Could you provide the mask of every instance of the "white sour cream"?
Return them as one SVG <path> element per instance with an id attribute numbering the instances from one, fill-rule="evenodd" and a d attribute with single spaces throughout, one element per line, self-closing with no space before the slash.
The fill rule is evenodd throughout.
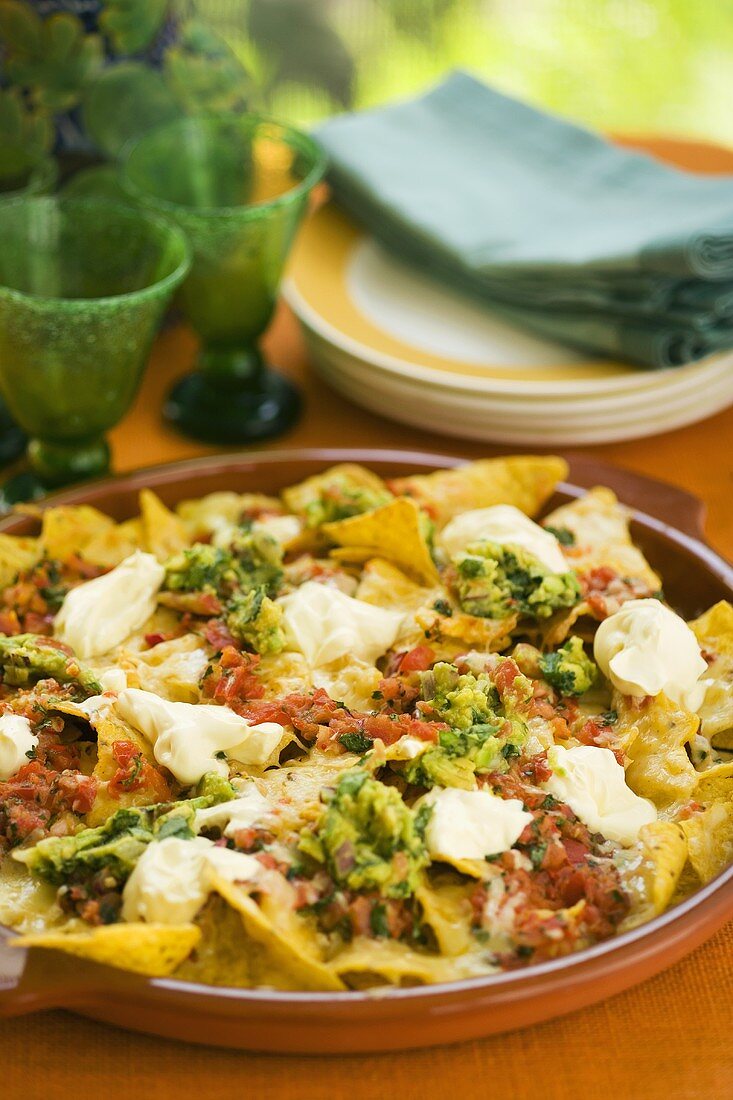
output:
<path id="1" fill-rule="evenodd" d="M 695 635 L 682 618 L 656 599 L 639 599 L 625 602 L 619 610 L 601 623 L 597 630 L 594 643 L 594 657 L 602 672 L 621 693 L 638 697 L 655 696 L 663 692 L 673 701 L 695 712 L 702 703 L 708 684 L 699 679 L 708 668 Z"/>
<path id="2" fill-rule="evenodd" d="M 15 774 L 29 759 L 28 754 L 38 745 L 38 738 L 32 733 L 30 723 L 27 718 L 12 714 L 3 714 L 0 718 L 0 781 L 5 781 Z"/>
<path id="3" fill-rule="evenodd" d="M 532 815 L 523 809 L 522 803 L 517 799 L 504 799 L 486 790 L 439 789 L 435 788 L 419 800 L 419 804 L 429 804 L 433 811 L 426 829 L 425 839 L 431 858 L 454 862 L 468 860 L 481 860 L 508 850 L 518 839 L 525 827 L 532 819 Z"/>
<path id="4" fill-rule="evenodd" d="M 543 789 L 561 801 L 567 803 L 580 820 L 593 832 L 598 832 L 608 839 L 629 847 L 637 840 L 641 827 L 657 819 L 657 811 L 652 802 L 636 795 L 626 784 L 624 768 L 620 765 L 610 749 L 582 745 L 567 749 L 561 746 L 553 746 L 548 753 L 548 762 L 553 771 L 552 777 L 542 784 Z"/>
<path id="5" fill-rule="evenodd" d="M 253 826 L 271 811 L 272 807 L 253 782 L 249 782 L 244 786 L 237 798 L 197 811 L 195 815 L 194 824 L 195 831 L 199 831 L 203 828 L 214 827 L 221 829 L 224 836 L 231 837 L 239 830 Z"/>
<path id="6" fill-rule="evenodd" d="M 78 586 L 68 593 L 55 622 L 55 636 L 73 649 L 76 655 L 83 659 L 102 655 L 113 649 L 143 625 L 156 609 L 156 596 L 165 576 L 165 571 L 152 554 L 136 551 L 108 573 Z"/>
<path id="7" fill-rule="evenodd" d="M 119 693 L 114 703 L 115 709 L 121 718 L 140 731 L 153 746 L 153 753 L 158 763 L 170 770 L 179 782 L 186 786 L 196 784 L 205 773 L 214 771 L 223 776 L 228 775 L 228 764 L 217 754 L 224 753 L 227 758 L 246 765 L 261 766 L 266 764 L 282 739 L 285 730 L 277 723 L 250 724 L 228 707 L 167 701 L 150 692 L 129 688 Z"/>
<path id="8" fill-rule="evenodd" d="M 508 505 L 498 505 L 490 507 L 463 512 L 452 519 L 438 536 L 438 544 L 450 558 L 465 551 L 470 544 L 483 540 L 493 542 L 502 546 L 516 546 L 526 551 L 537 559 L 548 569 L 556 573 L 568 572 L 569 567 L 557 539 L 514 506 Z"/>
<path id="9" fill-rule="evenodd" d="M 149 844 L 138 861 L 123 890 L 122 918 L 126 921 L 145 921 L 163 923 L 187 923 L 193 919 L 212 891 L 215 877 L 223 877 L 230 881 L 251 881 L 261 872 L 261 866 L 255 858 L 246 854 L 216 846 L 210 841 L 201 837 L 184 840 L 173 836 Z"/>
<path id="10" fill-rule="evenodd" d="M 282 609 L 287 648 L 303 654 L 312 668 L 322 666 L 348 655 L 372 665 L 392 646 L 398 635 L 403 616 L 401 612 L 389 611 L 348 596 L 336 588 L 309 581 L 278 601 Z"/>

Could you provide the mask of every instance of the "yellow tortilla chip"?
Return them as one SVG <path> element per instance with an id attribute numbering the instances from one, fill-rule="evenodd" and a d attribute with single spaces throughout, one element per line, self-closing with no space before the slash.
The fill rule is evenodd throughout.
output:
<path id="1" fill-rule="evenodd" d="M 701 616 L 689 624 L 696 636 L 700 645 L 713 659 L 704 678 L 711 682 L 699 711 L 702 735 L 711 738 L 733 729 L 733 605 L 726 601 L 720 601 Z M 728 737 L 724 747 L 729 747 L 732 741 Z M 722 742 L 717 740 L 717 744 L 722 746 Z"/>
<path id="2" fill-rule="evenodd" d="M 612 568 L 622 576 L 640 580 L 654 592 L 661 587 L 661 580 L 651 567 L 640 550 L 633 544 L 630 533 L 628 513 L 611 490 L 605 487 L 595 487 L 579 498 L 556 509 L 544 518 L 543 523 L 558 528 L 568 528 L 575 537 L 575 545 L 563 546 L 563 552 L 569 563 L 577 572 L 584 572 L 604 565 Z"/>
<path id="3" fill-rule="evenodd" d="M 366 513 L 338 521 L 324 524 L 322 530 L 326 536 L 340 547 L 353 547 L 370 551 L 369 557 L 379 556 L 397 564 L 403 571 L 425 585 L 438 582 L 438 574 L 423 532 L 420 511 L 415 502 L 407 498 L 399 498 Z"/>
<path id="4" fill-rule="evenodd" d="M 456 653 L 465 652 L 466 647 L 478 649 L 483 652 L 497 652 L 507 647 L 511 641 L 511 634 L 517 625 L 518 617 L 513 614 L 502 620 L 497 620 L 475 616 L 457 611 L 450 616 L 445 616 L 431 612 L 418 612 L 415 619 L 424 633 L 424 640 L 434 647 L 435 643 L 445 642 L 454 643 Z"/>
<path id="5" fill-rule="evenodd" d="M 12 939 L 9 945 L 18 947 L 54 949 L 99 963 L 151 977 L 163 977 L 171 974 L 195 948 L 201 937 L 200 929 L 194 924 L 165 924 L 130 922 L 97 927 L 83 932 L 52 932 L 36 933 Z"/>
<path id="6" fill-rule="evenodd" d="M 320 944 L 304 919 L 294 912 L 289 898 L 283 904 L 267 893 L 261 894 L 260 905 L 240 886 L 225 879 L 216 878 L 213 884 L 216 891 L 240 915 L 248 935 L 260 944 L 278 966 L 293 976 L 302 990 L 342 990 L 344 986 L 340 979 L 322 962 Z M 271 875 L 264 884 L 278 892 L 290 887 L 281 876 Z"/>
<path id="7" fill-rule="evenodd" d="M 256 493 L 239 494 L 232 491 L 217 491 L 209 494 L 201 498 L 181 501 L 176 507 L 176 512 L 184 524 L 192 541 L 212 536 L 215 532 L 238 525 L 243 514 L 264 511 L 277 513 L 281 511 L 281 504 L 278 498 Z"/>
<path id="8" fill-rule="evenodd" d="M 41 548 L 38 539 L 12 536 L 7 534 L 0 533 L 0 588 L 4 588 L 13 583 L 19 574 L 31 568 L 41 559 Z"/>
<path id="9" fill-rule="evenodd" d="M 40 542 L 47 557 L 61 561 L 67 561 L 74 553 L 86 557 L 86 547 L 102 535 L 115 527 L 114 520 L 87 504 L 77 506 L 61 506 L 49 508 L 43 512 Z"/>
<path id="10" fill-rule="evenodd" d="M 208 660 L 200 636 L 190 633 L 160 643 L 147 650 L 124 656 L 119 660 L 125 667 L 129 687 L 138 687 L 154 693 L 169 701 L 193 703 L 200 701 L 200 680 L 208 664 Z"/>
<path id="11" fill-rule="evenodd" d="M 143 546 L 143 542 L 140 521 L 136 518 L 105 529 L 91 539 L 84 548 L 84 558 L 96 564 L 110 568 L 117 565 Z"/>
<path id="12" fill-rule="evenodd" d="M 720 801 L 733 802 L 733 762 L 719 764 L 701 773 L 700 773 L 694 797 L 698 801 L 706 804 Z"/>
<path id="13" fill-rule="evenodd" d="M 362 571 L 356 595 L 360 600 L 385 609 L 415 612 L 432 604 L 439 594 L 439 590 L 419 585 L 412 580 L 400 569 L 388 561 L 370 555 Z"/>
<path id="14" fill-rule="evenodd" d="M 92 774 L 99 781 L 93 806 L 85 818 L 86 825 L 91 827 L 103 824 L 112 813 L 121 808 L 150 805 L 171 796 L 167 782 L 163 777 L 153 755 L 151 746 L 140 733 L 109 710 L 96 715 L 94 723 L 97 733 L 97 762 Z M 127 791 L 120 791 L 112 795 L 108 789 L 108 784 L 120 767 L 113 754 L 113 745 L 119 741 L 127 741 L 133 744 L 137 753 L 160 774 L 160 787 L 153 790 L 149 785 Z"/>
<path id="15" fill-rule="evenodd" d="M 391 984 L 399 986 L 411 986 L 436 982 L 456 980 L 460 975 L 456 973 L 456 959 L 422 953 L 399 941 L 370 939 L 365 937 L 358 937 L 331 961 L 330 967 L 350 988 L 366 988 L 382 984 Z"/>
<path id="16" fill-rule="evenodd" d="M 634 703 L 628 697 L 615 694 L 613 705 L 619 715 L 615 731 L 630 760 L 626 773 L 627 782 L 634 792 L 653 801 L 659 810 L 682 804 L 690 799 L 698 781 L 698 776 L 686 752 L 686 747 L 697 731 L 699 722 L 696 716 L 671 701 L 663 694 Z"/>
<path id="17" fill-rule="evenodd" d="M 481 460 L 448 470 L 440 470 L 430 474 L 391 479 L 388 484 L 394 494 L 410 496 L 426 509 L 439 527 L 443 526 L 454 516 L 464 511 L 501 504 L 512 504 L 530 516 L 535 515 L 552 494 L 558 483 L 567 476 L 568 466 L 565 460 L 556 456 L 512 456 Z"/>
<path id="18" fill-rule="evenodd" d="M 659 820 L 646 825 L 641 829 L 640 836 L 643 858 L 647 869 L 647 895 L 655 913 L 661 913 L 666 909 L 675 891 L 687 858 L 687 841 L 684 831 L 679 824 L 667 821 Z"/>
<path id="19" fill-rule="evenodd" d="M 362 488 L 379 492 L 387 492 L 387 488 L 383 480 L 372 471 L 358 464 L 350 463 L 344 463 L 335 465 L 320 473 L 312 476 L 300 483 L 282 490 L 282 498 L 288 510 L 299 515 L 304 515 L 309 505 L 318 500 L 325 489 L 332 485 L 347 485 L 354 488 Z"/>
<path id="20" fill-rule="evenodd" d="M 431 928 L 438 948 L 442 955 L 452 957 L 460 956 L 470 950 L 474 945 L 471 929 L 472 910 L 470 898 L 476 884 L 458 878 L 447 873 L 431 874 L 429 882 L 419 888 L 415 894 L 422 908 L 424 922 Z"/>
<path id="21" fill-rule="evenodd" d="M 140 493 L 141 525 L 144 550 L 155 555 L 159 562 L 165 562 L 167 559 L 190 545 L 190 539 L 185 524 L 175 513 L 171 512 L 151 490 L 143 489 Z"/>
<path id="22" fill-rule="evenodd" d="M 690 864 L 703 884 L 709 882 L 725 869 L 733 860 L 733 802 L 713 802 L 704 811 L 680 822 L 687 838 Z"/>

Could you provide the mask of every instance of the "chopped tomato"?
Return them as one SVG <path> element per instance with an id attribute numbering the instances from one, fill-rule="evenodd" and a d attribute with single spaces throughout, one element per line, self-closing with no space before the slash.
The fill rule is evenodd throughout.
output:
<path id="1" fill-rule="evenodd" d="M 435 652 L 431 647 L 424 645 L 419 645 L 405 653 L 401 658 L 399 665 L 399 672 L 406 673 L 417 671 L 425 671 L 431 668 L 435 664 L 436 658 Z"/>

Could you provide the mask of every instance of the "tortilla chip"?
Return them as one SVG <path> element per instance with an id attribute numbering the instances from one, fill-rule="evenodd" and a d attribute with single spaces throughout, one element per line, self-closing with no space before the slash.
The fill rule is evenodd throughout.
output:
<path id="1" fill-rule="evenodd" d="M 634 703 L 627 697 L 615 693 L 613 705 L 619 716 L 614 730 L 630 761 L 626 773 L 627 783 L 636 794 L 651 799 L 659 810 L 682 804 L 689 800 L 698 781 L 698 776 L 686 752 L 686 747 L 698 730 L 698 720 L 696 716 L 671 701 L 663 694 Z"/>
<path id="2" fill-rule="evenodd" d="M 346 483 L 355 488 L 364 488 L 379 492 L 386 492 L 387 488 L 383 480 L 372 471 L 358 464 L 350 463 L 342 463 L 333 466 L 324 471 L 282 491 L 282 498 L 288 510 L 299 515 L 305 515 L 308 506 L 319 499 L 323 491 L 335 482 L 339 484 Z"/>
<path id="3" fill-rule="evenodd" d="M 7 534 L 0 533 L 0 588 L 4 588 L 13 583 L 19 574 L 33 567 L 41 559 L 41 547 L 38 539 L 12 536 Z"/>
<path id="4" fill-rule="evenodd" d="M 733 763 L 724 763 L 712 767 L 700 774 L 694 796 L 696 801 L 706 804 L 722 801 L 727 802 L 733 802 Z"/>
<path id="5" fill-rule="evenodd" d="M 84 558 L 96 564 L 110 568 L 119 564 L 137 550 L 143 547 L 141 524 L 139 519 L 135 518 L 113 526 L 102 531 L 88 542 L 84 549 Z"/>
<path id="6" fill-rule="evenodd" d="M 703 650 L 713 658 L 704 678 L 711 682 L 699 711 L 702 735 L 711 738 L 733 729 L 733 605 L 726 601 L 720 601 L 701 616 L 689 624 L 696 636 Z M 719 742 L 720 747 L 729 747 L 732 740 L 728 739 L 724 746 Z"/>
<path id="7" fill-rule="evenodd" d="M 419 507 L 409 498 L 399 498 L 366 513 L 323 525 L 322 529 L 325 535 L 339 546 L 369 550 L 367 557 L 382 557 L 398 565 L 402 570 L 422 584 L 430 584 L 438 582 L 438 574 L 423 531 Z"/>
<path id="8" fill-rule="evenodd" d="M 733 859 L 733 802 L 713 802 L 702 812 L 680 822 L 687 838 L 690 864 L 703 884 L 709 882 L 729 866 Z"/>
<path id="9" fill-rule="evenodd" d="M 115 527 L 114 520 L 87 504 L 77 506 L 61 506 L 49 508 L 43 512 L 40 542 L 47 557 L 61 561 L 66 561 L 74 554 L 85 556 L 87 546 L 102 535 Z"/>
<path id="10" fill-rule="evenodd" d="M 595 487 L 579 498 L 556 509 L 543 519 L 543 523 L 552 527 L 569 529 L 575 537 L 575 545 L 563 546 L 563 552 L 570 565 L 578 572 L 582 573 L 594 568 L 605 566 L 612 568 L 622 576 L 637 579 L 645 583 L 652 592 L 661 588 L 661 580 L 632 541 L 629 528 L 629 515 L 610 488 Z"/>
<path id="11" fill-rule="evenodd" d="M 424 638 L 433 648 L 443 642 L 454 648 L 456 653 L 465 651 L 466 647 L 477 649 L 483 652 L 497 652 L 506 648 L 511 643 L 511 633 L 516 627 L 518 619 L 517 615 L 511 615 L 501 620 L 497 620 L 475 616 L 457 611 L 448 616 L 430 611 L 425 613 L 417 612 L 416 621 L 424 633 Z"/>
<path id="12" fill-rule="evenodd" d="M 471 931 L 472 908 L 470 899 L 476 885 L 472 882 L 467 882 L 449 873 L 431 874 L 428 883 L 418 889 L 416 896 L 422 908 L 424 922 L 431 928 L 440 954 L 451 958 L 463 955 L 475 945 Z"/>
<path id="13" fill-rule="evenodd" d="M 383 673 L 375 666 L 354 657 L 347 656 L 314 671 L 312 677 L 313 687 L 323 688 L 331 698 L 343 702 L 351 711 L 368 711 L 374 708 L 374 694 L 378 689 Z"/>
<path id="14" fill-rule="evenodd" d="M 99 963 L 151 977 L 169 976 L 195 948 L 201 937 L 201 931 L 193 924 L 165 924 L 130 922 L 97 927 L 87 932 L 44 932 L 19 937 L 9 941 L 10 945 L 17 947 L 54 949 Z"/>
<path id="15" fill-rule="evenodd" d="M 247 934 L 260 945 L 278 967 L 292 975 L 300 989 L 313 990 L 343 990 L 343 983 L 322 961 L 319 942 L 304 918 L 297 916 L 290 904 L 280 904 L 270 893 L 262 893 L 259 905 L 242 886 L 217 876 L 213 883 L 214 889 L 240 915 Z M 263 885 L 276 891 L 293 888 L 280 876 L 272 874 Z"/>
<path id="16" fill-rule="evenodd" d="M 675 891 L 687 858 L 687 841 L 684 831 L 678 823 L 659 820 L 643 826 L 640 832 L 640 839 L 644 861 L 648 869 L 647 878 L 647 893 L 655 914 L 663 912 L 667 907 Z"/>
<path id="17" fill-rule="evenodd" d="M 365 988 L 387 984 L 399 986 L 411 986 L 443 981 L 452 981 L 461 975 L 456 973 L 456 959 L 422 953 L 399 941 L 370 939 L 365 937 L 358 937 L 331 961 L 330 968 L 351 988 Z"/>
<path id="18" fill-rule="evenodd" d="M 139 496 L 143 545 L 146 551 L 153 554 L 161 563 L 190 545 L 190 539 L 185 525 L 181 519 L 167 508 L 159 498 L 150 489 L 143 489 Z"/>
<path id="19" fill-rule="evenodd" d="M 441 470 L 425 475 L 415 475 L 389 480 L 388 485 L 395 494 L 410 496 L 429 513 L 439 527 L 443 526 L 454 516 L 464 511 L 502 504 L 512 504 L 530 516 L 535 515 L 552 494 L 558 483 L 567 476 L 568 466 L 565 460 L 556 456 L 513 456 L 481 460 L 448 470 Z"/>
<path id="20" fill-rule="evenodd" d="M 356 593 L 357 599 L 388 610 L 399 610 L 407 612 L 416 612 L 421 608 L 431 605 L 440 593 L 437 589 L 419 585 L 408 577 L 404 572 L 387 560 L 371 555 L 365 564 Z"/>
<path id="21" fill-rule="evenodd" d="M 129 687 L 138 687 L 156 694 L 169 701 L 194 703 L 199 702 L 201 695 L 199 682 L 208 662 L 202 646 L 202 639 L 197 635 L 189 633 L 160 643 L 151 648 L 135 654 L 123 655 L 118 662 L 125 666 Z"/>
<path id="22" fill-rule="evenodd" d="M 176 513 L 185 526 L 192 541 L 208 537 L 225 528 L 238 525 L 243 515 L 263 511 L 276 514 L 282 510 L 279 498 L 257 493 L 238 494 L 232 491 L 217 491 L 198 499 L 181 501 L 176 507 Z"/>
<path id="23" fill-rule="evenodd" d="M 111 710 L 95 715 L 94 726 L 97 732 L 97 762 L 92 775 L 99 781 L 93 806 L 85 818 L 86 826 L 91 827 L 103 824 L 112 813 L 119 809 L 132 806 L 143 806 L 166 800 L 172 797 L 168 783 L 156 762 L 150 745 L 136 729 L 126 723 Z M 153 767 L 158 775 L 155 785 L 146 784 L 136 789 L 109 793 L 108 784 L 120 767 L 114 756 L 113 747 L 117 741 L 131 742 L 144 761 Z"/>

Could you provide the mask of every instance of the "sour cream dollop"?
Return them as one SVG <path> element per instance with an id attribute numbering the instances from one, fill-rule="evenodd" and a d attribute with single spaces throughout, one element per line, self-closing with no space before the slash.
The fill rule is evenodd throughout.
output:
<path id="1" fill-rule="evenodd" d="M 153 554 L 136 551 L 108 573 L 73 588 L 67 595 L 55 622 L 55 636 L 72 648 L 77 656 L 84 659 L 102 655 L 109 652 L 142 626 L 156 609 L 156 596 L 166 573 Z"/>
<path id="2" fill-rule="evenodd" d="M 282 608 L 287 648 L 302 653 L 314 669 L 349 655 L 373 665 L 396 640 L 403 617 L 402 613 L 379 608 L 349 596 L 337 589 L 313 581 L 309 581 L 278 601 Z"/>
<path id="3" fill-rule="evenodd" d="M 551 571 L 557 573 L 567 572 L 569 567 L 556 538 L 515 507 L 510 505 L 498 505 L 490 507 L 463 512 L 452 519 L 438 536 L 438 543 L 450 558 L 462 552 L 472 543 L 483 540 L 494 542 L 502 546 L 517 546 L 536 558 Z"/>
<path id="4" fill-rule="evenodd" d="M 0 718 L 0 780 L 5 781 L 15 774 L 29 759 L 28 754 L 38 745 L 38 737 L 32 733 L 30 723 L 27 718 L 12 714 L 3 714 Z"/>
<path id="5" fill-rule="evenodd" d="M 435 788 L 420 799 L 420 805 L 427 804 L 433 808 L 426 828 L 425 837 L 428 850 L 432 858 L 453 863 L 466 860 L 481 860 L 508 850 L 517 840 L 532 817 L 517 799 L 504 799 L 486 790 L 441 789 Z"/>
<path id="6" fill-rule="evenodd" d="M 638 697 L 655 696 L 662 692 L 675 702 L 695 712 L 701 705 L 708 685 L 699 679 L 707 669 L 697 638 L 686 622 L 657 599 L 628 600 L 617 612 L 599 624 L 594 641 L 594 657 L 602 672 L 622 694 Z"/>
<path id="7" fill-rule="evenodd" d="M 184 840 L 173 836 L 149 844 L 138 861 L 123 890 L 122 918 L 126 921 L 143 921 L 165 923 L 185 923 L 191 921 L 204 904 L 212 891 L 217 876 L 232 881 L 252 881 L 262 870 L 261 864 L 252 856 L 214 845 L 211 841 L 201 837 Z"/>
<path id="8" fill-rule="evenodd" d="M 580 820 L 593 832 L 599 832 L 608 839 L 629 847 L 637 840 L 640 829 L 657 818 L 657 811 L 652 802 L 637 795 L 627 786 L 624 770 L 610 749 L 582 745 L 567 749 L 561 746 L 553 746 L 548 753 L 548 763 L 553 771 L 552 777 L 540 785 L 549 793 L 559 800 L 568 804 Z"/>
<path id="9" fill-rule="evenodd" d="M 252 725 L 226 706 L 166 701 L 152 692 L 129 688 L 119 693 L 113 705 L 120 717 L 142 733 L 153 746 L 153 753 L 158 763 L 169 769 L 179 782 L 186 786 L 196 784 L 205 773 L 213 771 L 223 776 L 229 775 L 227 762 L 219 754 L 246 765 L 261 766 L 267 763 L 283 737 L 284 729 L 279 723 L 263 723 Z"/>

